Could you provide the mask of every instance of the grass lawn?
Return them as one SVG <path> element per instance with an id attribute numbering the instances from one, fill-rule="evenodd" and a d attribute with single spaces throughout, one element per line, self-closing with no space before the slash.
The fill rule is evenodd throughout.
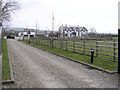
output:
<path id="1" fill-rule="evenodd" d="M 2 79 L 3 81 L 10 80 L 10 73 L 9 60 L 7 48 L 7 40 L 3 39 L 3 49 L 2 62 Z"/>
<path id="2" fill-rule="evenodd" d="M 102 59 L 98 57 L 96 58 L 94 58 L 94 63 L 92 64 L 90 63 L 91 57 L 90 56 L 82 55 L 68 51 L 63 50 L 58 48 L 51 48 L 47 46 L 43 45 L 39 45 L 38 43 L 37 46 L 35 42 L 31 42 L 30 45 L 43 49 L 57 54 L 70 58 L 81 61 L 85 63 L 91 64 L 91 65 L 99 67 L 110 71 L 117 71 L 118 66 L 117 68 L 118 65 L 117 62 L 115 62 L 107 60 Z M 20 41 L 25 43 L 28 44 L 28 41 L 22 41 Z"/>

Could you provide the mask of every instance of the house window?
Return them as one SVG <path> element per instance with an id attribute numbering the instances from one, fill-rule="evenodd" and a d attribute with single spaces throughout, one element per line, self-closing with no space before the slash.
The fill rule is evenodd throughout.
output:
<path id="1" fill-rule="evenodd" d="M 28 34 L 30 34 L 30 30 L 28 30 Z"/>

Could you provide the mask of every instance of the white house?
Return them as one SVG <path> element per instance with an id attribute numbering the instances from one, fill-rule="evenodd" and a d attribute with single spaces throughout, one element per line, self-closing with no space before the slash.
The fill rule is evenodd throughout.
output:
<path id="1" fill-rule="evenodd" d="M 21 37 L 22 40 L 24 36 L 24 38 L 35 37 L 36 33 L 36 30 L 32 29 L 24 29 L 24 30 L 18 33 L 18 37 Z"/>
<path id="2" fill-rule="evenodd" d="M 68 38 L 73 37 L 83 37 L 81 38 L 87 37 L 88 33 L 88 31 L 85 27 L 73 26 L 66 26 L 68 25 L 64 26 L 63 25 L 59 27 L 60 37 L 70 37 Z"/>

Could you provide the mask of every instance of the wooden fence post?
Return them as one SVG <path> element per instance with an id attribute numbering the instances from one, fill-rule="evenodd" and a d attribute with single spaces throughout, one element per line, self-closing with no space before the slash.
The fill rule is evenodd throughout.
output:
<path id="1" fill-rule="evenodd" d="M 52 48 L 54 48 L 54 40 L 52 39 L 51 45 L 52 43 Z"/>
<path id="2" fill-rule="evenodd" d="M 42 44 L 42 36 L 40 40 L 41 46 Z"/>
<path id="3" fill-rule="evenodd" d="M 49 46 L 49 41 L 50 41 L 48 37 L 47 41 L 48 43 L 48 48 Z"/>
<path id="4" fill-rule="evenodd" d="M 63 49 L 63 39 L 61 39 L 61 44 L 62 44 L 61 48 Z"/>
<path id="5" fill-rule="evenodd" d="M 41 44 L 41 38 L 39 38 L 40 40 L 40 46 Z"/>
<path id="6" fill-rule="evenodd" d="M 37 43 L 39 46 L 39 36 L 37 39 Z"/>
<path id="7" fill-rule="evenodd" d="M 45 41 L 44 42 L 45 39 L 43 36 L 43 45 L 45 45 L 45 42 L 44 44 Z"/>
<path id="8" fill-rule="evenodd" d="M 114 46 L 113 52 L 114 50 L 113 55 L 114 56 L 113 58 L 114 62 L 116 58 L 115 59 L 116 52 L 115 54 L 116 48 L 115 39 L 113 42 L 113 48 Z"/>
<path id="9" fill-rule="evenodd" d="M 40 37 L 40 43 L 42 46 L 42 39 Z"/>
<path id="10" fill-rule="evenodd" d="M 61 50 L 61 37 L 59 41 L 60 47 Z"/>
<path id="11" fill-rule="evenodd" d="M 51 38 L 49 38 L 50 48 L 51 46 Z"/>
<path id="12" fill-rule="evenodd" d="M 44 44 L 44 36 L 43 38 L 43 46 Z"/>
<path id="13" fill-rule="evenodd" d="M 36 38 L 36 46 L 37 44 L 37 36 Z"/>
<path id="14" fill-rule="evenodd" d="M 44 45 L 46 45 L 46 38 L 44 38 Z"/>
<path id="15" fill-rule="evenodd" d="M 42 39 L 40 37 L 40 45 L 42 45 L 42 40 L 41 42 Z"/>
<path id="16" fill-rule="evenodd" d="M 46 45 L 47 47 L 47 38 L 45 39 Z"/>
<path id="17" fill-rule="evenodd" d="M 96 39 L 96 57 L 98 57 L 98 41 Z"/>
<path id="18" fill-rule="evenodd" d="M 36 38 L 34 36 L 34 42 L 36 45 Z"/>
<path id="19" fill-rule="evenodd" d="M 46 42 L 47 47 L 48 45 L 48 36 L 46 39 L 47 44 Z"/>
<path id="20" fill-rule="evenodd" d="M 50 39 L 48 37 L 48 46 L 50 46 Z"/>
<path id="21" fill-rule="evenodd" d="M 44 45 L 46 45 L 46 38 L 44 38 Z"/>
<path id="22" fill-rule="evenodd" d="M 48 39 L 49 43 L 48 44 L 50 48 L 51 46 L 51 39 L 49 37 L 49 41 Z"/>
<path id="23" fill-rule="evenodd" d="M 75 40 L 73 40 L 73 52 L 75 52 Z"/>
<path id="24" fill-rule="evenodd" d="M 45 40 L 45 44 L 47 47 L 46 41 L 46 37 Z"/>
<path id="25" fill-rule="evenodd" d="M 54 46 L 56 49 L 56 38 L 54 41 Z"/>
<path id="26" fill-rule="evenodd" d="M 59 47 L 61 50 L 61 39 L 59 39 Z"/>
<path id="27" fill-rule="evenodd" d="M 67 50 L 67 39 L 66 41 L 66 52 Z"/>
<path id="28" fill-rule="evenodd" d="M 48 45 L 48 36 L 46 39 L 47 44 L 46 42 L 47 47 Z"/>
<path id="29" fill-rule="evenodd" d="M 85 54 L 85 43 L 86 43 L 84 39 L 83 43 L 84 41 L 83 48 L 83 54 Z"/>
<path id="30" fill-rule="evenodd" d="M 39 46 L 40 44 L 40 36 L 39 38 Z"/>

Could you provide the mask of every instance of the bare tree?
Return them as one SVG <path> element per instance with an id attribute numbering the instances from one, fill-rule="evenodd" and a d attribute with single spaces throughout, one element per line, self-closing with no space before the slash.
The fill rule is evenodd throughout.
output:
<path id="1" fill-rule="evenodd" d="M 92 33 L 96 34 L 97 33 L 95 28 L 90 28 L 90 33 Z"/>
<path id="2" fill-rule="evenodd" d="M 20 8 L 18 2 L 14 0 L 13 2 L 13 0 L 9 0 L 4 2 L 3 0 L 0 0 L 1 6 L 1 14 L 0 12 L 1 21 L 0 22 L 2 23 L 7 21 L 8 23 L 11 19 L 11 14 L 14 13 L 16 13 L 14 12 Z"/>

